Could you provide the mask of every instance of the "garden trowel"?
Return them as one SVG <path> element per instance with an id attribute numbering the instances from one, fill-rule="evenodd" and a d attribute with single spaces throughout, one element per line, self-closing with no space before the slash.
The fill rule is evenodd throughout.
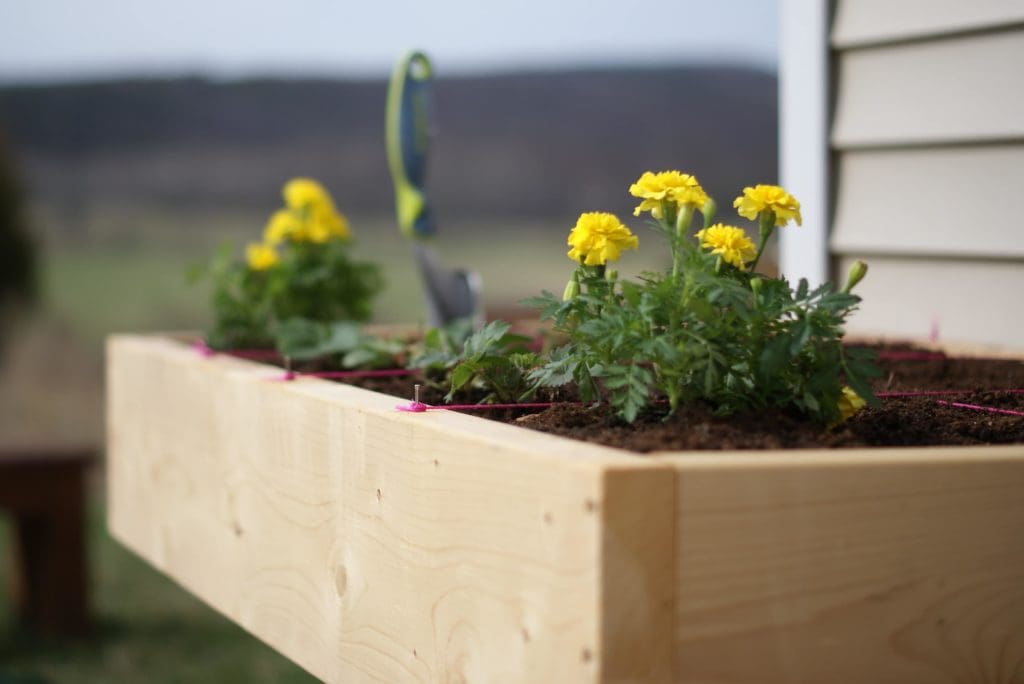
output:
<path id="1" fill-rule="evenodd" d="M 477 273 L 461 269 L 447 269 L 442 266 L 434 251 L 426 242 L 437 232 L 424 188 L 429 132 L 429 90 L 433 67 L 422 52 L 412 52 L 399 62 L 394 71 L 389 85 L 386 114 L 386 140 L 389 165 L 395 189 L 397 220 L 402 234 L 413 241 L 416 259 L 422 279 L 429 324 L 437 327 L 460 318 L 470 318 L 478 328 L 483 320 L 480 297 L 481 281 Z"/>

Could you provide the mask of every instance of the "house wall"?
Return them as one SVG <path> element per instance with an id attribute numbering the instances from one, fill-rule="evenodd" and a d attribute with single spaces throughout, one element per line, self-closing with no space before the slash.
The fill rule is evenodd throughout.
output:
<path id="1" fill-rule="evenodd" d="M 829 78 L 821 81 L 816 95 L 828 102 L 828 245 L 833 277 L 839 281 L 856 258 L 869 262 L 870 274 L 857 290 L 866 301 L 849 326 L 850 331 L 921 337 L 936 329 L 942 339 L 1017 345 L 1024 336 L 1024 228 L 1019 211 L 1024 190 L 1024 4 L 1018 0 L 988 0 L 974 4 L 949 0 L 839 0 L 831 5 L 827 58 Z M 804 3 L 790 2 L 783 6 L 784 13 Z"/>

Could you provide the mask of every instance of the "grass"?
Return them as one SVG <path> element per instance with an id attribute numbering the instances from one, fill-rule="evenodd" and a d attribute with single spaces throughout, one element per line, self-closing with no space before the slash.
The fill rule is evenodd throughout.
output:
<path id="1" fill-rule="evenodd" d="M 209 316 L 206 288 L 185 283 L 186 268 L 207 258 L 225 237 L 239 245 L 257 236 L 264 217 L 248 212 L 178 212 L 142 207 L 99 207 L 91 211 L 73 233 L 61 224 L 62 216 L 43 207 L 36 210 L 37 221 L 49 228 L 42 262 L 40 310 L 8 332 L 9 343 L 0 370 L 0 433 L 6 443 L 61 442 L 103 444 L 102 343 L 110 332 L 204 328 Z M 6 591 L 5 560 L 9 538 L 0 515 L 0 684 L 19 682 L 89 683 L 94 682 L 313 682 L 307 674 L 224 618 L 111 540 L 104 530 L 102 493 L 98 487 L 92 494 L 88 526 L 96 618 L 96 633 L 84 640 L 35 640 L 15 629 Z M 490 310 L 507 311 L 517 300 L 545 289 L 560 292 L 572 267 L 565 257 L 567 225 L 502 221 L 442 233 L 435 246 L 445 265 L 473 267 L 483 276 L 485 301 Z M 422 302 L 411 250 L 390 221 L 354 221 L 359 256 L 381 263 L 389 285 L 377 303 L 379 322 L 417 321 L 422 317 Z M 641 233 L 642 252 L 623 259 L 623 275 L 656 266 L 661 258 L 654 235 Z M 55 236 L 76 234 L 75 241 Z"/>

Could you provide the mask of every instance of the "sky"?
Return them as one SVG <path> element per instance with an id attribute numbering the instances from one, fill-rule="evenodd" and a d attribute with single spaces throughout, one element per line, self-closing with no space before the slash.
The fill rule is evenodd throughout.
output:
<path id="1" fill-rule="evenodd" d="M 498 2 L 475 0 L 376 0 L 357 2 L 339 0 L 0 0 L 0 83 L 106 78 L 127 75 L 171 76 L 191 73 L 228 79 L 257 75 L 307 75 L 349 77 L 384 77 L 397 57 L 412 47 L 429 53 L 439 73 L 448 74 L 596 65 L 675 63 L 691 61 L 751 64 L 774 70 L 777 60 L 776 0 L 671 0 L 661 3 L 626 0 L 525 0 Z"/>

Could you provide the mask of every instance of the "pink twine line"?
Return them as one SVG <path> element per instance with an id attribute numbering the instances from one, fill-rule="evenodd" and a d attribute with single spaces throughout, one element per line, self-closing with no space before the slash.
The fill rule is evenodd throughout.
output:
<path id="1" fill-rule="evenodd" d="M 465 411 L 499 409 L 549 408 L 558 405 L 582 405 L 586 402 L 571 401 L 567 402 L 543 402 L 521 403 L 487 404 L 466 404 L 432 405 L 413 401 L 406 404 L 397 405 L 396 410 L 404 412 L 424 412 L 430 410 L 461 410 Z M 978 390 L 940 390 L 934 391 L 900 392 L 881 392 L 875 395 L 880 398 L 896 398 L 903 397 L 970 394 Z M 979 392 L 1003 392 L 1011 394 L 1024 394 L 1024 389 L 996 389 L 994 390 L 983 390 Z M 1012 415 L 1024 415 L 1024 413 L 1000 409 L 979 408 Z M 938 403 L 964 408 L 974 406 L 953 402 L 947 402 L 939 400 Z"/>
<path id="2" fill-rule="evenodd" d="M 981 393 L 1002 392 L 1010 394 L 1024 394 L 1024 389 L 997 389 L 971 390 L 943 390 L 921 391 L 907 391 L 877 392 L 875 397 L 882 398 L 894 398 L 924 396 L 943 396 L 967 394 L 971 394 L 977 392 Z"/>
<path id="3" fill-rule="evenodd" d="M 938 404 L 960 408 L 977 411 L 1016 416 L 1024 416 L 1024 412 L 1007 409 L 1003 409 L 992 407 L 955 402 L 948 402 L 937 399 Z"/>
<path id="4" fill-rule="evenodd" d="M 375 377 L 397 377 L 415 374 L 418 371 L 407 369 L 377 369 L 372 370 L 330 371 L 314 371 L 308 372 L 286 371 L 280 376 L 273 378 L 274 380 L 283 381 L 290 381 L 300 377 L 334 378 L 337 379 L 352 378 Z"/>
<path id="5" fill-rule="evenodd" d="M 490 404 L 467 404 L 431 405 L 415 401 L 405 404 L 396 405 L 396 410 L 404 412 L 424 412 L 430 410 L 461 410 L 465 411 L 480 410 L 503 409 L 546 408 L 558 405 L 581 405 L 585 402 L 545 402 Z"/>

